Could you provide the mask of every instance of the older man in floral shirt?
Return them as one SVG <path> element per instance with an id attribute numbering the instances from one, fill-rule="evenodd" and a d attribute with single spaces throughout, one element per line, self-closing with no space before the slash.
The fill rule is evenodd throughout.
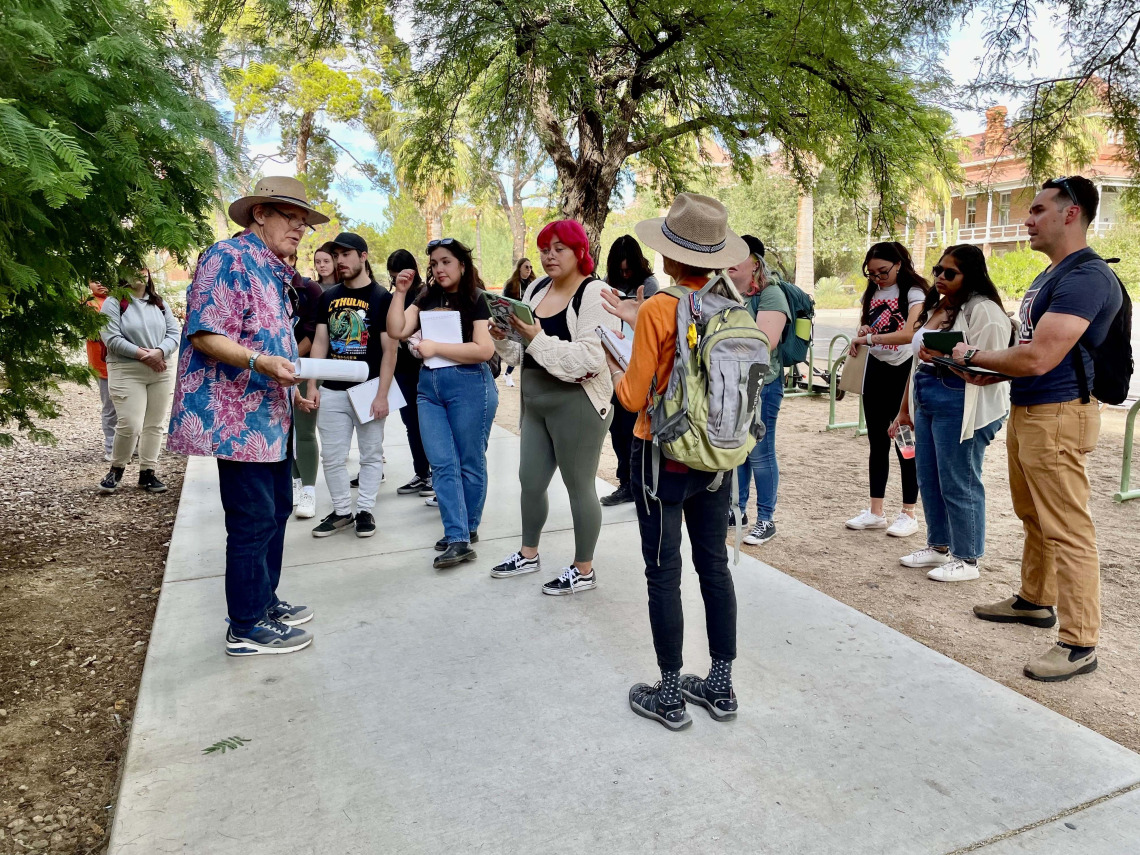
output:
<path id="1" fill-rule="evenodd" d="M 215 244 L 202 255 L 187 294 L 187 306 L 168 442 L 169 451 L 217 457 L 220 491 L 227 529 L 226 594 L 230 626 L 226 638 L 226 653 L 235 656 L 297 652 L 312 643 L 312 634 L 296 627 L 314 617 L 310 607 L 289 604 L 277 597 L 286 522 L 292 510 L 291 458 L 289 444 L 293 403 L 309 411 L 316 405 L 294 391 L 297 345 L 293 335 L 291 295 L 295 271 L 282 260 L 294 254 L 307 228 L 329 220 L 308 204 L 304 186 L 296 179 L 279 177 L 260 180 L 251 195 L 233 202 L 228 213 L 247 230 L 237 237 Z"/>

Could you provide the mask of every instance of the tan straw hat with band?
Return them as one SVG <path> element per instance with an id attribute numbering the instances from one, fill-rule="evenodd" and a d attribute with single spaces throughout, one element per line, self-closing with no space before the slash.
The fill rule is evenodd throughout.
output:
<path id="1" fill-rule="evenodd" d="M 243 227 L 248 227 L 252 221 L 252 207 L 258 204 L 286 204 L 302 208 L 307 212 L 306 223 L 311 226 L 321 225 L 329 222 L 329 217 L 316 210 L 308 201 L 306 188 L 302 182 L 295 178 L 286 176 L 264 177 L 256 183 L 252 195 L 239 198 L 230 205 L 228 211 L 230 218 Z"/>
<path id="2" fill-rule="evenodd" d="M 693 267 L 715 269 L 722 269 L 747 259 L 750 251 L 746 242 L 727 227 L 727 210 L 718 200 L 698 194 L 682 193 L 676 196 L 666 217 L 649 219 L 636 224 L 635 231 L 640 241 L 666 257 Z"/>

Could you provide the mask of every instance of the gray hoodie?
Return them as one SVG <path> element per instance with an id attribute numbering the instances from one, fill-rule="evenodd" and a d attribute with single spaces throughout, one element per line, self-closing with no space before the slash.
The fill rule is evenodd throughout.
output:
<path id="1" fill-rule="evenodd" d="M 107 362 L 119 362 L 138 360 L 138 348 L 160 348 L 168 361 L 177 350 L 180 336 L 180 326 L 167 305 L 160 310 L 151 304 L 147 297 L 137 298 L 132 295 L 129 304 L 123 313 L 120 309 L 120 302 L 112 296 L 105 299 L 101 311 L 110 319 L 100 334 L 107 348 Z"/>

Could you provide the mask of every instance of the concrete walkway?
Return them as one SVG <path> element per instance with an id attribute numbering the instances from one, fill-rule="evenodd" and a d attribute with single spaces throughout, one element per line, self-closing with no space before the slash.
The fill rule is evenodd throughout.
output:
<path id="1" fill-rule="evenodd" d="M 542 574 L 494 581 L 488 568 L 518 546 L 517 439 L 498 428 L 490 444 L 491 486 L 477 562 L 444 572 L 432 570 L 432 543 L 442 533 L 437 513 L 416 497 L 396 497 L 395 487 L 411 476 L 410 458 L 398 422 L 387 450 L 389 476 L 377 505 L 378 536 L 311 539 L 307 522 L 291 523 L 281 594 L 316 608 L 314 646 L 296 655 L 235 660 L 224 656 L 223 527 L 213 462 L 194 458 L 187 475 L 133 726 L 109 853 L 208 855 L 419 853 L 928 853 L 1127 853 L 1140 847 L 1140 757 L 745 555 L 736 569 L 740 652 L 734 674 L 743 709 L 737 722 L 717 724 L 699 709 L 689 730 L 676 734 L 630 713 L 625 694 L 634 681 L 656 679 L 633 506 L 606 510 L 595 591 L 564 598 L 541 597 L 538 588 L 573 554 L 567 498 L 556 478 Z M 684 579 L 687 669 L 702 672 L 709 666 L 696 575 Z M 237 735 L 250 741 L 236 750 L 204 755 L 203 748 Z M 330 508 L 321 486 L 317 517 Z"/>

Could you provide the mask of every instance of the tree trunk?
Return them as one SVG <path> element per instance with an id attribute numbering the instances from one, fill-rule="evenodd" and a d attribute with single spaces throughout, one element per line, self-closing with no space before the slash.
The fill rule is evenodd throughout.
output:
<path id="1" fill-rule="evenodd" d="M 306 174 L 308 159 L 308 145 L 312 135 L 315 115 L 313 111 L 307 111 L 301 115 L 298 130 L 296 153 L 296 172 L 299 177 Z"/>
<path id="2" fill-rule="evenodd" d="M 428 241 L 443 239 L 443 232 L 442 218 L 445 209 L 441 207 L 432 210 L 429 215 L 428 220 Z"/>
<path id="3" fill-rule="evenodd" d="M 591 159 L 583 159 L 575 173 L 568 176 L 559 169 L 562 189 L 559 214 L 565 218 L 578 220 L 586 230 L 594 260 L 598 261 L 601 249 L 600 239 L 609 211 L 609 202 L 615 188 L 620 163 L 614 168 L 612 164 L 595 162 Z"/>
<path id="4" fill-rule="evenodd" d="M 798 202 L 796 232 L 797 236 L 795 278 L 795 285 L 808 294 L 814 294 L 814 200 L 811 192 L 801 192 Z"/>
<path id="5" fill-rule="evenodd" d="M 914 247 L 913 248 L 913 264 L 915 269 L 921 274 L 925 268 L 927 251 L 928 235 L 928 220 L 920 218 L 916 224 Z"/>
<path id="6" fill-rule="evenodd" d="M 481 223 L 483 214 L 481 209 L 476 208 L 475 215 L 475 238 L 476 236 L 475 257 L 476 267 L 482 271 L 483 265 L 482 238 Z"/>

